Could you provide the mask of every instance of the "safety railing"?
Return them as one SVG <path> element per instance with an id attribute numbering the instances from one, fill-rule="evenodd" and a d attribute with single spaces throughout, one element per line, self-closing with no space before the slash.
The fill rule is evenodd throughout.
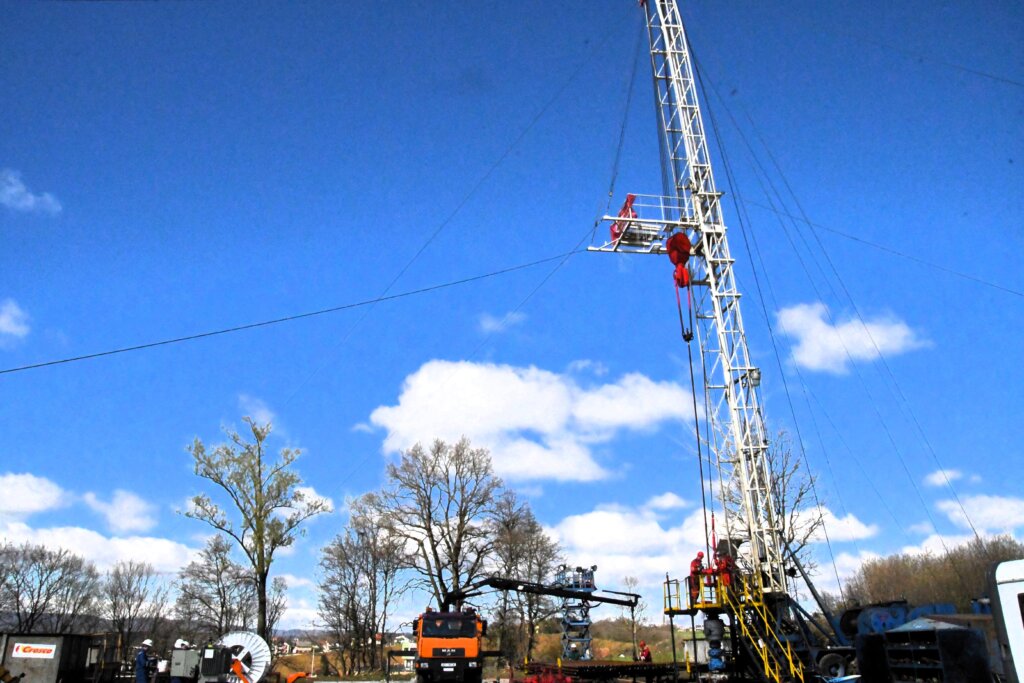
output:
<path id="1" fill-rule="evenodd" d="M 734 617 L 741 636 L 759 657 L 763 673 L 767 679 L 776 683 L 780 683 L 785 679 L 803 683 L 805 679 L 802 662 L 795 656 L 790 643 L 781 641 L 772 626 L 768 611 L 759 589 L 751 590 L 749 582 L 742 582 L 741 587 L 733 585 L 733 590 L 724 592 L 723 599 Z M 746 618 L 749 614 L 762 628 L 758 629 Z"/>

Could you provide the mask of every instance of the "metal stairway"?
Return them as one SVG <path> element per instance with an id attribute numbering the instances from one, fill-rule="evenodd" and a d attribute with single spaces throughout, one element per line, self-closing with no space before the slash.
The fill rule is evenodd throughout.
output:
<path id="1" fill-rule="evenodd" d="M 789 641 L 780 638 L 775 628 L 776 618 L 766 603 L 763 593 L 755 586 L 752 590 L 747 582 L 743 582 L 742 590 L 722 591 L 723 604 L 732 616 L 733 627 L 737 630 L 740 644 L 752 665 L 752 669 L 767 683 L 804 683 L 806 679 L 803 664 L 794 651 Z"/>

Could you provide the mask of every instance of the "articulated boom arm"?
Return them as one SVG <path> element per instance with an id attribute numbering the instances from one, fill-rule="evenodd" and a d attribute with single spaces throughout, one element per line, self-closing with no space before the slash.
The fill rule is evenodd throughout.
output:
<path id="1" fill-rule="evenodd" d="M 483 593 L 483 589 L 489 588 L 498 590 L 565 598 L 578 598 L 589 602 L 611 604 L 629 607 L 636 607 L 640 598 L 638 594 L 628 593 L 616 593 L 619 597 L 613 597 L 594 592 L 584 592 L 564 587 L 523 581 L 500 577 L 489 577 L 473 583 L 460 590 L 447 594 L 441 606 L 441 611 L 448 611 L 454 606 L 471 597 L 477 596 Z"/>
<path id="2" fill-rule="evenodd" d="M 627 216 L 605 216 L 613 223 L 612 240 L 596 250 L 654 254 L 668 254 L 667 241 L 676 233 L 685 232 L 693 247 L 689 261 L 689 280 L 695 288 L 696 331 L 701 349 L 709 420 L 714 428 L 710 446 L 715 454 L 723 506 L 726 486 L 739 494 L 745 530 L 750 541 L 742 551 L 765 593 L 786 593 L 788 581 L 784 572 L 780 521 L 773 497 L 767 454 L 768 444 L 759 395 L 760 370 L 751 364 L 740 309 L 740 299 L 720 205 L 721 194 L 716 189 L 698 99 L 688 43 L 677 3 L 673 0 L 646 0 L 643 4 L 646 15 L 658 112 L 664 183 L 666 196 L 627 200 Z M 725 520 L 729 536 L 742 536 L 736 520 L 728 513 Z M 652 210 L 650 216 L 643 216 L 644 207 Z"/>

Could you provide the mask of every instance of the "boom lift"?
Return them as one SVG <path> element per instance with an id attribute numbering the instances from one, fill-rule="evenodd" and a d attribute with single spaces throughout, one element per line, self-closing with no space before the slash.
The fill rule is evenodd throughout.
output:
<path id="1" fill-rule="evenodd" d="M 484 658 L 500 656 L 501 651 L 488 651 L 483 649 L 488 623 L 472 608 L 462 606 L 465 601 L 491 590 L 507 591 L 579 600 L 582 593 L 574 587 L 558 583 L 551 585 L 500 577 L 487 577 L 446 595 L 440 606 L 440 611 L 427 610 L 412 622 L 416 640 L 416 649 L 412 651 L 390 651 L 389 655 L 413 654 L 417 683 L 432 683 L 440 681 L 450 681 L 460 683 L 481 683 Z M 630 593 L 607 594 L 591 589 L 583 595 L 587 603 L 610 604 L 635 608 L 640 596 Z"/>

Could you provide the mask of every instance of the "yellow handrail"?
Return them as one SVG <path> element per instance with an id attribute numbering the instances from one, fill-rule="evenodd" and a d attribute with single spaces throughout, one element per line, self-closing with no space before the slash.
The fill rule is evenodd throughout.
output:
<path id="1" fill-rule="evenodd" d="M 794 655 L 789 642 L 783 644 L 772 627 L 762 595 L 752 593 L 747 582 L 742 583 L 742 604 L 734 600 L 735 596 L 731 591 L 722 591 L 723 599 L 729 606 L 742 635 L 759 653 L 765 675 L 775 682 L 780 683 L 783 664 L 787 665 L 790 674 L 800 683 L 804 682 L 804 672 L 802 664 Z M 771 651 L 767 643 L 760 642 L 760 638 L 752 632 L 742 615 L 742 611 L 745 607 L 754 609 L 765 628 L 767 634 L 784 654 L 785 661 L 780 661 Z"/>

